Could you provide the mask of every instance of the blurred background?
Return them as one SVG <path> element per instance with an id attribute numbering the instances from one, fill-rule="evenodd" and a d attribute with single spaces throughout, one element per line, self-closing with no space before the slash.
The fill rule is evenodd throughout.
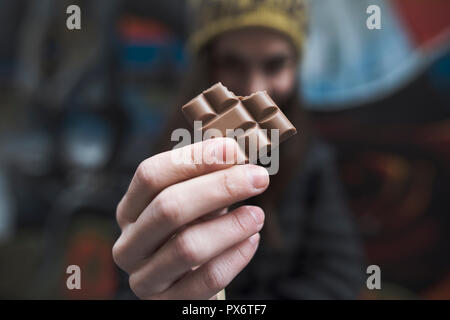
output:
<path id="1" fill-rule="evenodd" d="M 125 191 L 137 165 L 155 152 L 156 139 L 163 129 L 189 63 L 185 47 L 187 24 L 184 0 L 151 1 L 147 0 L 0 0 L 0 298 L 42 298 L 93 299 L 132 298 L 133 294 L 120 288 L 127 287 L 127 279 L 112 261 L 111 248 L 119 233 L 115 220 L 115 207 Z M 382 290 L 361 292 L 361 299 L 393 298 L 450 299 L 450 2 L 446 0 L 310 0 L 310 27 L 306 55 L 299 75 L 302 79 L 301 89 L 316 130 L 337 152 L 341 177 L 363 241 L 368 263 L 380 265 L 382 272 Z M 66 267 L 70 264 L 79 264 L 83 272 L 83 290 L 66 290 Z M 66 9 L 71 3 L 82 7 L 82 30 L 72 32 L 66 28 Z M 366 29 L 366 8 L 372 4 L 380 5 L 382 12 L 382 30 Z"/>

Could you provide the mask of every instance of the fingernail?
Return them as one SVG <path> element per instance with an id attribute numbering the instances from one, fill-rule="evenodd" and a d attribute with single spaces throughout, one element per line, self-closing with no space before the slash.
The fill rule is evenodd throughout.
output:
<path id="1" fill-rule="evenodd" d="M 259 233 L 257 233 L 253 235 L 249 238 L 250 243 L 254 244 L 258 243 L 260 237 Z"/>
<path id="2" fill-rule="evenodd" d="M 262 227 L 264 220 L 264 214 L 262 210 L 260 208 L 256 207 L 248 207 L 248 209 L 250 212 L 258 228 Z"/>
<path id="3" fill-rule="evenodd" d="M 266 187 L 269 182 L 269 180 L 268 173 L 266 169 L 260 166 L 252 165 L 249 170 L 250 174 L 250 179 L 252 184 L 255 188 L 260 189 Z"/>

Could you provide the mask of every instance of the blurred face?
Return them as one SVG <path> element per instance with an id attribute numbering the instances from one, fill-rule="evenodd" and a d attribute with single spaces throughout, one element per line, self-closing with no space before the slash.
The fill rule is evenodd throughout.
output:
<path id="1" fill-rule="evenodd" d="M 246 96 L 257 91 L 266 90 L 276 103 L 282 106 L 293 94 L 295 87 L 297 60 L 295 49 L 287 37 L 280 33 L 262 28 L 249 28 L 227 33 L 219 37 L 213 44 L 211 53 L 212 71 L 212 82 L 221 82 L 236 94 L 242 96 Z"/>

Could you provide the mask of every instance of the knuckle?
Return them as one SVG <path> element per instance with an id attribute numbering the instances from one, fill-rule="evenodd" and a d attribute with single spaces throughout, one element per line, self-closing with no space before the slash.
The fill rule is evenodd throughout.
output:
<path id="1" fill-rule="evenodd" d="M 182 215 L 178 204 L 176 200 L 176 197 L 167 195 L 166 191 L 164 191 L 160 194 L 153 200 L 152 205 L 155 211 L 160 218 L 166 223 L 170 226 L 177 227 L 181 224 Z"/>
<path id="2" fill-rule="evenodd" d="M 238 231 L 240 233 L 246 233 L 250 228 L 251 230 L 251 223 L 248 223 L 245 218 L 241 215 L 237 213 L 233 213 L 231 216 L 231 220 L 233 229 Z"/>
<path id="3" fill-rule="evenodd" d="M 192 235 L 188 232 L 182 232 L 177 236 L 175 238 L 175 249 L 177 257 L 180 259 L 186 264 L 190 266 L 195 266 L 201 264 L 201 258 L 196 249 L 196 246 L 193 239 Z"/>
<path id="4" fill-rule="evenodd" d="M 204 275 L 203 279 L 205 287 L 209 290 L 214 291 L 219 291 L 226 287 L 227 283 L 227 282 L 224 276 L 220 271 L 219 268 L 211 268 L 211 267 L 206 269 Z"/>
<path id="5" fill-rule="evenodd" d="M 147 159 L 140 163 L 136 171 L 136 177 L 139 182 L 146 186 L 150 189 L 153 189 L 156 184 L 157 186 L 157 178 L 154 172 L 158 172 L 157 168 L 155 168 L 155 160 L 152 156 L 152 158 Z"/>
<path id="6" fill-rule="evenodd" d="M 143 274 L 142 269 L 131 273 L 128 280 L 130 288 L 133 292 L 138 298 L 143 299 L 149 300 L 156 299 L 163 294 L 164 288 L 158 281 L 158 276 L 152 272 L 148 273 L 144 272 Z"/>
<path id="7" fill-rule="evenodd" d="M 253 255 L 253 251 L 247 247 L 244 247 L 240 246 L 237 251 L 238 254 L 243 264 L 244 264 L 248 263 L 251 259 Z"/>
<path id="8" fill-rule="evenodd" d="M 234 183 L 236 179 L 235 175 L 233 174 L 234 172 L 230 170 L 225 170 L 222 174 L 222 183 L 223 189 L 227 197 L 234 198 L 237 194 L 238 190 L 236 183 Z"/>
<path id="9" fill-rule="evenodd" d="M 200 145 L 193 144 L 191 148 L 190 149 L 190 159 L 189 157 L 190 164 L 193 164 L 196 168 L 199 163 L 198 155 L 202 150 Z"/>
<path id="10" fill-rule="evenodd" d="M 143 299 L 147 296 L 146 287 L 142 280 L 140 278 L 136 273 L 134 273 L 130 275 L 129 280 L 129 287 L 138 298 Z"/>
<path id="11" fill-rule="evenodd" d="M 112 255 L 113 259 L 117 266 L 119 266 L 122 270 L 126 269 L 125 259 L 126 255 L 126 247 L 124 242 L 122 236 L 117 239 L 117 240 L 113 246 L 112 251 Z"/>
<path id="12" fill-rule="evenodd" d="M 125 195 L 118 204 L 116 208 L 116 220 L 120 228 L 123 229 L 127 223 L 127 221 L 124 215 Z"/>

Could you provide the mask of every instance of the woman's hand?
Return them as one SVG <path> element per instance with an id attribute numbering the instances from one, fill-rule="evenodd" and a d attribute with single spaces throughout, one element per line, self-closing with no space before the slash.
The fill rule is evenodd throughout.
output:
<path id="1" fill-rule="evenodd" d="M 234 140 L 227 138 L 215 138 L 156 155 L 142 162 L 139 166 L 126 193 L 118 205 L 116 217 L 122 232 L 113 249 L 114 260 L 118 266 L 129 274 L 130 287 L 140 299 L 210 299 L 229 284 L 236 275 L 246 266 L 253 256 L 259 243 L 259 233 L 264 221 L 264 213 L 259 207 L 243 206 L 225 214 L 226 208 L 232 204 L 260 194 L 268 187 L 269 177 L 266 169 L 253 165 L 235 165 L 239 156 L 242 156 Z M 195 163 L 195 156 L 199 154 L 203 162 Z M 175 159 L 185 159 L 176 163 Z"/>

